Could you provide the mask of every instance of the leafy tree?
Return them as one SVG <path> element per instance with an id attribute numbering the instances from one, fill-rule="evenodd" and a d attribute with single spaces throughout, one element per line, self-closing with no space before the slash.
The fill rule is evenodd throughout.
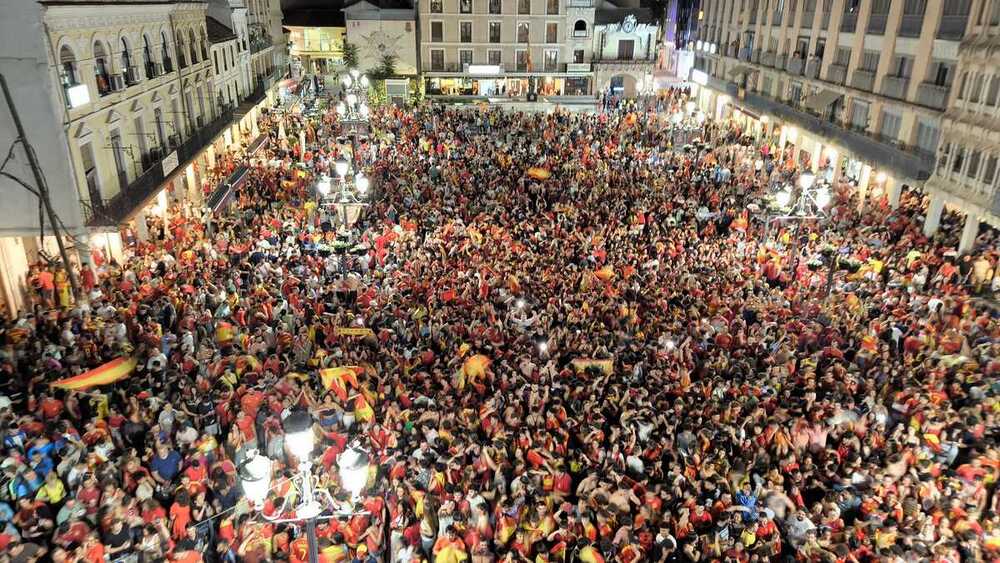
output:
<path id="1" fill-rule="evenodd" d="M 397 56 L 390 54 L 384 54 L 381 58 L 378 66 L 368 71 L 369 77 L 372 79 L 376 79 L 383 80 L 387 78 L 390 78 L 396 75 L 396 68 Z"/>
<path id="2" fill-rule="evenodd" d="M 348 42 L 345 39 L 343 50 L 343 59 L 345 66 L 349 69 L 357 68 L 359 64 L 359 49 L 356 44 Z"/>

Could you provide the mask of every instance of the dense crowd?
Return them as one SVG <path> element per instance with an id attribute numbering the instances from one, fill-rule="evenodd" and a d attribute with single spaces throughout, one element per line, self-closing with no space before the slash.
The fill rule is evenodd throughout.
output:
<path id="1" fill-rule="evenodd" d="M 7 324 L 0 353 L 4 487 L 0 509 L 0 561 L 111 561 L 133 556 L 143 561 L 305 561 L 304 527 L 267 520 L 297 492 L 287 484 L 296 462 L 284 449 L 282 419 L 303 409 L 315 419 L 315 484 L 337 501 L 317 527 L 321 561 L 459 562 L 824 561 L 970 562 L 1000 557 L 997 500 L 998 323 L 987 302 L 972 299 L 993 281 L 992 241 L 982 238 L 974 256 L 956 257 L 957 219 L 948 215 L 933 241 L 921 235 L 921 195 L 907 192 L 896 210 L 874 197 L 860 205 L 849 185 L 838 186 L 826 220 L 786 223 L 767 221 L 768 192 L 773 182 L 794 181 L 797 172 L 723 122 L 705 127 L 708 150 L 692 152 L 676 145 L 668 115 L 687 101 L 679 91 L 647 113 L 626 106 L 591 115 L 529 114 L 478 109 L 381 109 L 373 117 L 367 169 L 377 197 L 357 226 L 352 252 L 329 251 L 338 225 L 315 203 L 314 174 L 346 151 L 333 112 L 271 118 L 267 164 L 256 164 L 229 214 L 205 222 L 178 217 L 164 239 L 135 245 L 125 263 L 103 265 L 90 288 L 89 302 L 49 310 L 41 305 Z M 250 506 L 239 490 L 238 469 L 254 449 L 276 458 L 274 495 L 262 507 Z M 138 359 L 131 378 L 71 393 L 48 385 L 120 357 Z M 351 443 L 367 449 L 373 462 L 365 492 L 356 500 L 340 485 L 336 458 Z M 346 395 L 324 385 L 319 369 L 358 365 Z M 307 148 L 296 145 L 300 127 L 307 129 Z M 344 334 L 343 327 L 370 328 L 371 333 Z M 828 263 L 840 265 L 828 284 Z"/>

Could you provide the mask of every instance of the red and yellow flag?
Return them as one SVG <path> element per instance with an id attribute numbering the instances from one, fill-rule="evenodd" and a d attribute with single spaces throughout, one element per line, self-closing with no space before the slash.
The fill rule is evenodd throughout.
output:
<path id="1" fill-rule="evenodd" d="M 359 386 L 357 375 L 363 372 L 363 368 L 356 366 L 343 366 L 339 367 L 321 369 L 319 372 L 324 387 L 334 392 L 344 402 L 347 398 L 347 385 L 348 383 L 356 390 Z"/>
<path id="2" fill-rule="evenodd" d="M 534 179 L 540 180 L 544 180 L 548 179 L 551 175 L 551 171 L 545 168 L 539 167 L 532 167 L 527 170 L 526 174 L 530 177 Z"/>
<path id="3" fill-rule="evenodd" d="M 491 360 L 486 356 L 481 354 L 477 354 L 467 359 L 463 364 L 463 371 L 466 377 L 466 379 L 470 381 L 478 379 L 484 376 Z"/>
<path id="4" fill-rule="evenodd" d="M 128 377 L 138 363 L 134 357 L 123 357 L 111 361 L 99 367 L 76 376 L 56 381 L 51 386 L 69 390 L 80 390 L 95 386 L 110 384 Z"/>

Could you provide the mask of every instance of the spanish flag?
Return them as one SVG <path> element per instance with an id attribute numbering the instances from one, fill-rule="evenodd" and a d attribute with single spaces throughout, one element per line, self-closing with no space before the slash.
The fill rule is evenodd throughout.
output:
<path id="1" fill-rule="evenodd" d="M 323 384 L 329 390 L 333 391 L 342 401 L 346 401 L 348 396 L 346 384 L 350 383 L 353 388 L 358 388 L 357 374 L 361 372 L 362 368 L 358 366 L 344 366 L 318 370 Z"/>
<path id="2" fill-rule="evenodd" d="M 463 365 L 463 371 L 468 381 L 477 379 L 484 376 L 491 360 L 486 356 L 481 354 L 477 354 L 467 359 Z"/>
<path id="3" fill-rule="evenodd" d="M 231 343 L 235 335 L 234 327 L 229 322 L 220 321 L 216 327 L 215 338 L 217 343 L 222 345 Z"/>
<path id="4" fill-rule="evenodd" d="M 551 175 L 551 171 L 545 168 L 539 167 L 532 167 L 527 170 L 526 174 L 530 177 L 537 180 L 544 180 L 548 179 Z"/>
<path id="5" fill-rule="evenodd" d="M 95 386 L 110 384 L 128 377 L 136 366 L 137 360 L 133 357 L 123 357 L 111 361 L 99 367 L 76 376 L 56 381 L 51 386 L 69 390 L 80 390 Z"/>

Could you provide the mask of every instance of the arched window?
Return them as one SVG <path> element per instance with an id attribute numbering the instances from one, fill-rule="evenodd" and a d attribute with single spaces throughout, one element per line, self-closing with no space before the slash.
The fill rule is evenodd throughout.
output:
<path id="1" fill-rule="evenodd" d="M 69 46 L 63 45 L 60 50 L 61 78 L 65 86 L 71 86 L 79 84 L 79 79 L 77 75 L 76 60 L 75 55 Z"/>
<path id="2" fill-rule="evenodd" d="M 173 65 L 169 49 L 169 42 L 165 31 L 161 31 L 161 62 L 163 66 L 163 72 L 168 73 L 173 71 Z"/>
<path id="3" fill-rule="evenodd" d="M 580 19 L 575 22 L 573 36 L 576 37 L 586 37 L 588 32 L 587 28 L 587 24 L 585 20 Z"/>
<path id="4" fill-rule="evenodd" d="M 209 43 L 207 37 L 207 33 L 203 31 L 200 41 L 201 53 L 202 60 L 207 60 L 209 56 L 208 53 L 208 45 Z"/>
<path id="5" fill-rule="evenodd" d="M 968 98 L 969 102 L 975 103 L 979 102 L 983 86 L 983 81 L 984 75 L 977 73 L 974 80 L 972 82 L 971 90 L 969 93 Z"/>
<path id="6" fill-rule="evenodd" d="M 195 64 L 198 60 L 198 45 L 197 40 L 195 34 L 193 30 L 189 30 L 189 40 L 190 58 L 191 64 Z"/>
<path id="7" fill-rule="evenodd" d="M 143 61 L 145 69 L 146 79 L 153 79 L 156 75 L 156 71 L 151 47 L 148 36 L 143 33 Z"/>
<path id="8" fill-rule="evenodd" d="M 188 60 L 186 52 L 185 40 L 182 32 L 176 36 L 176 51 L 178 56 L 179 66 L 182 69 L 187 67 L 187 62 Z"/>
<path id="9" fill-rule="evenodd" d="M 103 96 L 108 95 L 112 91 L 110 75 L 110 62 L 108 58 L 108 54 L 103 42 L 98 40 L 94 44 L 93 48 L 94 52 L 95 74 L 95 79 L 99 95 Z"/>
<path id="10" fill-rule="evenodd" d="M 121 41 L 121 46 L 122 50 L 121 55 L 122 72 L 125 79 L 126 84 L 136 84 L 139 80 L 137 70 L 134 65 L 131 58 L 130 46 L 126 38 L 122 36 Z"/>

